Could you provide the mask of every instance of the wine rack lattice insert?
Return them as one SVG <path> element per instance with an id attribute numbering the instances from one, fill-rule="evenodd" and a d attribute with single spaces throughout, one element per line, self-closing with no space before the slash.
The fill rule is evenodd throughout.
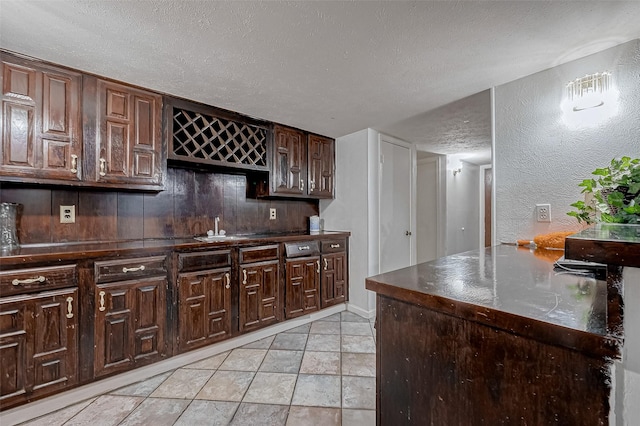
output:
<path id="1" fill-rule="evenodd" d="M 197 159 L 255 166 L 267 166 L 266 158 L 267 130 L 256 126 L 177 108 L 173 108 L 173 126 L 172 149 L 173 156 L 185 159 Z"/>

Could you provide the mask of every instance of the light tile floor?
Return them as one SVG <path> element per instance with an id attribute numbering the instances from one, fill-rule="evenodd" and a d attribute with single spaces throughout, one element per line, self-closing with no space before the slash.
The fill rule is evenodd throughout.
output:
<path id="1" fill-rule="evenodd" d="M 155 425 L 296 425 L 331 425 L 360 426 L 375 425 L 375 333 L 373 322 L 345 311 L 183 367 L 68 407 L 26 423 L 30 425 Z"/>

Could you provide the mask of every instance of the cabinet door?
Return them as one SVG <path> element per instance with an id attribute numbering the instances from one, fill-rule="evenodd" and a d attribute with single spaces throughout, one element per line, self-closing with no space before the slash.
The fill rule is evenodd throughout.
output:
<path id="1" fill-rule="evenodd" d="M 77 358 L 78 354 L 77 321 L 78 304 L 77 289 L 72 288 L 0 299 L 0 358 L 2 373 L 0 384 L 2 406 L 7 407 L 27 398 L 48 394 L 77 383 Z"/>
<path id="2" fill-rule="evenodd" d="M 133 285 L 118 282 L 116 283 L 98 285 L 96 289 L 96 304 L 97 310 L 95 318 L 95 330 L 94 343 L 95 347 L 94 360 L 94 376 L 101 376 L 112 372 L 125 370 L 133 366 L 133 324 L 134 320 L 132 311 Z"/>
<path id="3" fill-rule="evenodd" d="M 285 195 L 305 195 L 306 165 L 306 139 L 304 133 L 296 130 L 279 126 L 275 126 L 274 131 L 274 159 L 272 176 L 274 193 Z"/>
<path id="4" fill-rule="evenodd" d="M 286 263 L 285 309 L 287 318 L 292 318 L 306 314 L 315 311 L 319 309 L 319 290 L 320 268 L 320 258 L 316 256 L 293 260 L 287 260 Z"/>
<path id="5" fill-rule="evenodd" d="M 279 303 L 278 290 L 278 261 L 270 261 L 257 264 L 241 265 L 240 272 L 240 331 L 243 332 L 258 328 L 279 321 L 278 310 Z"/>
<path id="6" fill-rule="evenodd" d="M 163 184 L 162 164 L 166 158 L 161 142 L 161 116 L 162 100 L 159 95 L 104 80 L 97 80 L 99 133 L 98 138 L 98 153 L 95 179 L 99 182 L 122 184 L 137 184 L 159 186 Z"/>
<path id="7" fill-rule="evenodd" d="M 178 279 L 179 304 L 178 309 L 179 321 L 178 325 L 179 335 L 178 348 L 180 352 L 203 346 L 229 337 L 231 333 L 231 307 L 230 268 L 179 274 Z"/>
<path id="8" fill-rule="evenodd" d="M 335 141 L 332 139 L 315 135 L 309 135 L 308 142 L 308 191 L 309 195 L 315 198 L 333 198 L 334 194 L 334 181 Z"/>
<path id="9" fill-rule="evenodd" d="M 82 175 L 80 162 L 82 154 L 80 99 L 81 78 L 79 74 L 4 54 L 2 64 L 2 119 L 0 125 L 2 129 L 2 148 L 0 152 L 0 174 L 21 181 L 39 181 L 49 179 L 65 181 L 79 181 Z"/>
<path id="10" fill-rule="evenodd" d="M 323 255 L 321 261 L 322 265 L 321 280 L 321 307 L 323 308 L 345 302 L 346 298 L 347 278 L 347 272 L 346 253 L 342 252 L 327 255 Z"/>
<path id="11" fill-rule="evenodd" d="M 31 311 L 28 299 L 21 297 L 0 299 L 0 369 L 2 373 L 0 377 L 0 400 L 3 406 L 6 403 L 26 395 L 28 387 L 27 373 L 29 362 L 28 358 L 33 354 L 33 348 L 26 348 L 33 337 L 30 333 L 32 326 L 29 322 L 31 318 Z"/>
<path id="12" fill-rule="evenodd" d="M 134 338 L 133 355 L 136 366 L 143 365 L 155 361 L 165 354 L 164 334 L 166 326 L 166 293 L 167 281 L 164 276 L 138 280 L 135 286 L 133 294 L 134 310 Z"/>
<path id="13" fill-rule="evenodd" d="M 280 319 L 279 309 L 279 275 L 278 271 L 279 265 L 279 261 L 273 261 L 261 267 L 262 281 L 260 303 L 260 310 L 259 315 L 261 324 L 264 325 L 270 324 L 276 322 Z"/>
<path id="14" fill-rule="evenodd" d="M 165 291 L 167 282 L 165 277 L 151 277 L 134 280 L 97 285 L 95 295 L 97 310 L 95 320 L 94 342 L 95 346 L 94 361 L 94 373 L 96 377 L 125 370 L 157 360 L 165 353 L 164 336 L 166 321 L 166 300 Z"/>

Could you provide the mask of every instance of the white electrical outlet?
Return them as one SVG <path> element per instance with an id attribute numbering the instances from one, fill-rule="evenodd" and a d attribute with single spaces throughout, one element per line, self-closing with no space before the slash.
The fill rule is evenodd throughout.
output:
<path id="1" fill-rule="evenodd" d="M 536 211 L 536 220 L 539 222 L 551 222 L 550 209 L 550 204 L 536 204 L 535 213 Z"/>
<path id="2" fill-rule="evenodd" d="M 66 206 L 60 205 L 60 223 L 75 223 L 75 205 Z"/>
<path id="3" fill-rule="evenodd" d="M 270 217 L 269 215 L 270 220 L 275 220 L 276 218 L 276 208 L 270 208 Z"/>

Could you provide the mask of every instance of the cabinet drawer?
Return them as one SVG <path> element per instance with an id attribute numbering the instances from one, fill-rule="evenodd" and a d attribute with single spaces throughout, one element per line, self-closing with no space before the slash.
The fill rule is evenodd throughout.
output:
<path id="1" fill-rule="evenodd" d="M 14 294 L 27 293 L 38 291 L 67 287 L 77 287 L 77 282 L 76 265 L 65 265 L 63 266 L 58 266 L 34 268 L 0 271 L 0 295 L 5 296 Z"/>
<path id="2" fill-rule="evenodd" d="M 154 257 L 132 258 L 103 261 L 98 261 L 94 263 L 95 279 L 96 283 L 110 282 L 130 279 L 143 276 L 160 275 L 166 275 L 167 271 L 166 264 L 166 256 L 152 256 Z"/>
<path id="3" fill-rule="evenodd" d="M 310 241 L 291 243 L 285 243 L 286 253 L 287 258 L 310 256 L 319 254 L 319 242 L 316 240 Z"/>
<path id="4" fill-rule="evenodd" d="M 221 250 L 217 251 L 210 251 L 178 254 L 178 272 L 186 272 L 200 270 L 213 269 L 230 266 L 231 264 L 231 250 Z"/>
<path id="5" fill-rule="evenodd" d="M 328 253 L 346 251 L 346 239 L 334 239 L 332 240 L 325 240 L 321 241 L 321 249 L 322 253 Z"/>
<path id="6" fill-rule="evenodd" d="M 279 252 L 278 245 L 268 245 L 266 246 L 261 246 L 253 247 L 241 248 L 239 252 L 239 261 L 241 264 L 258 262 L 272 260 L 277 260 L 279 256 Z"/>

